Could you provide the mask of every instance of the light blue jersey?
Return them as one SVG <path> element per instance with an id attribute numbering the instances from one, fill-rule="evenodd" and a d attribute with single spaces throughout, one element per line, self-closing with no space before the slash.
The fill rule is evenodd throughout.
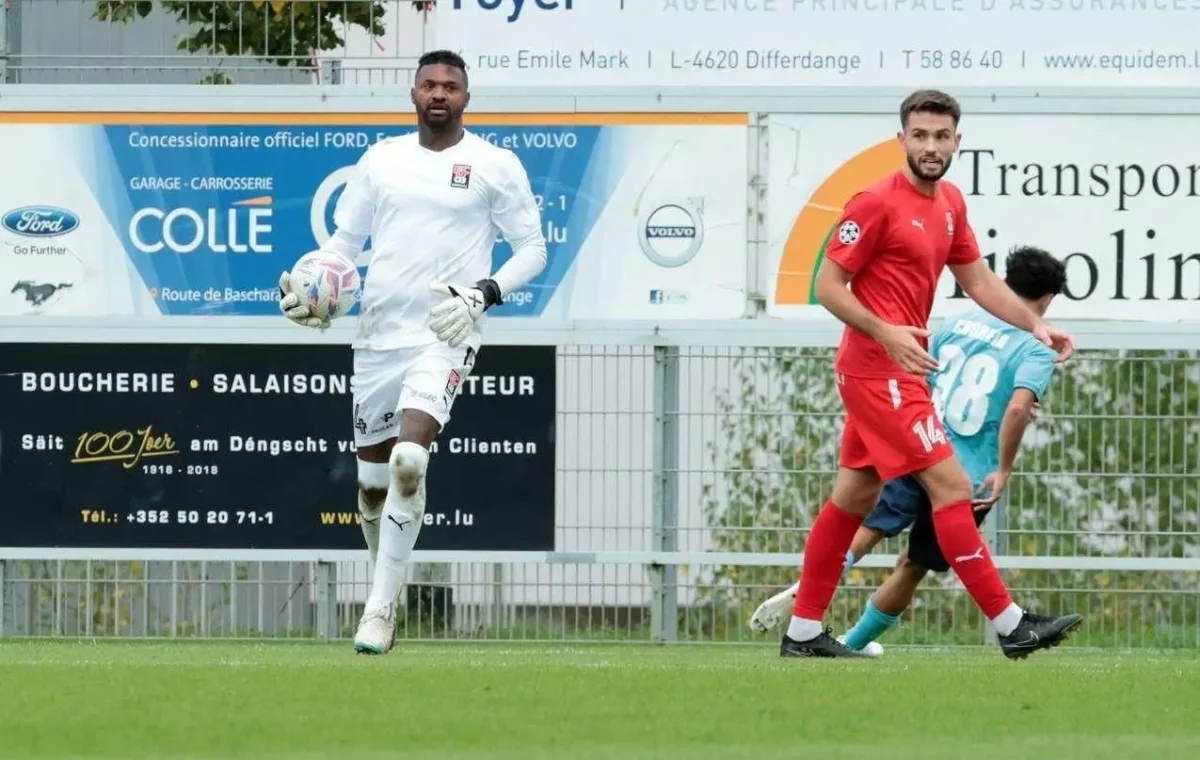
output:
<path id="1" fill-rule="evenodd" d="M 1042 399 L 1052 376 L 1056 354 L 1032 335 L 997 318 L 980 308 L 974 308 L 947 319 L 931 339 L 930 352 L 939 363 L 940 369 L 931 376 L 934 401 L 955 452 L 977 488 L 985 477 L 996 470 L 998 464 L 1000 424 L 1015 389 L 1026 388 Z"/>

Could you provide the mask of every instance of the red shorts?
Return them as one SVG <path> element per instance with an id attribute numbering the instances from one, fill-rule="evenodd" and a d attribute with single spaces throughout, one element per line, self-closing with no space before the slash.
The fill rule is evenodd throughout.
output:
<path id="1" fill-rule="evenodd" d="M 934 407 L 927 381 L 915 375 L 892 378 L 864 378 L 837 373 L 838 390 L 847 412 L 841 443 L 839 465 L 851 469 L 874 469 L 882 480 L 888 480 L 926 469 L 955 454 Z"/>

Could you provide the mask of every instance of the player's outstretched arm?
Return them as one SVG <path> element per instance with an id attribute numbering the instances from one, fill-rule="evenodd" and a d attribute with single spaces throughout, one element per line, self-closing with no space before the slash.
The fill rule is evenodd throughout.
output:
<path id="1" fill-rule="evenodd" d="M 1013 469 L 1017 453 L 1027 427 L 1037 414 L 1039 400 L 1043 398 L 1049 387 L 1057 358 L 1051 350 L 1038 344 L 1030 344 L 1029 349 L 1019 356 L 1014 381 L 1014 390 L 999 429 L 998 470 L 985 478 L 980 488 L 980 494 L 990 493 L 987 497 L 975 501 L 976 509 L 989 508 L 999 500 Z"/>
<path id="2" fill-rule="evenodd" d="M 493 275 L 492 280 L 498 285 L 500 298 L 525 286 L 542 272 L 547 262 L 547 246 L 542 229 L 542 220 L 527 172 L 515 154 L 507 153 L 503 162 L 504 170 L 494 191 L 492 203 L 492 220 L 514 253 Z"/>
<path id="3" fill-rule="evenodd" d="M 1041 318 L 1029 308 L 1003 280 L 990 269 L 982 259 L 976 259 L 970 263 L 950 266 L 952 273 L 965 292 L 980 306 L 998 318 L 1027 331 L 1032 332 L 1043 324 Z"/>
<path id="4" fill-rule="evenodd" d="M 1034 411 L 1037 400 L 1033 392 L 1025 388 L 1018 388 L 1014 393 L 1002 419 L 998 437 L 999 456 L 997 470 L 986 477 L 982 482 L 979 489 L 979 497 L 974 502 L 976 509 L 984 509 L 992 506 L 999 501 L 1012 474 L 1017 453 L 1025 432 L 1034 416 Z"/>
<path id="5" fill-rule="evenodd" d="M 1057 361 L 1064 361 L 1075 352 L 1074 340 L 1069 334 L 1048 325 L 1021 300 L 1002 279 L 991 270 L 981 258 L 965 264 L 949 265 L 952 273 L 967 295 L 988 312 L 1010 324 L 1030 332 L 1044 344 L 1054 349 L 1058 354 Z"/>
<path id="6" fill-rule="evenodd" d="M 1012 473 L 1017 453 L 1026 430 L 1033 419 L 1036 396 L 1028 389 L 1018 388 L 1014 393 L 1006 410 L 1000 426 L 998 446 L 999 450 L 998 469 L 1007 475 Z"/>

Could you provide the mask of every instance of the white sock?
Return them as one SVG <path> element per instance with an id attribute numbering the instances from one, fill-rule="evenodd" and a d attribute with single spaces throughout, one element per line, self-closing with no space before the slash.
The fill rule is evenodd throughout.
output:
<path id="1" fill-rule="evenodd" d="M 787 636 L 794 641 L 802 642 L 815 638 L 822 633 L 823 629 L 821 621 L 817 621 L 805 619 L 792 615 L 787 632 Z"/>
<path id="2" fill-rule="evenodd" d="M 373 508 L 365 503 L 361 489 L 358 498 L 358 509 L 360 513 L 360 525 L 368 548 L 372 566 L 376 564 L 377 559 L 380 531 L 380 521 L 383 507 Z"/>
<path id="3" fill-rule="evenodd" d="M 1015 602 L 1010 604 L 1007 608 L 991 621 L 998 634 L 1002 636 L 1008 636 L 1014 631 L 1019 624 L 1024 614 L 1022 609 Z"/>
<path id="4" fill-rule="evenodd" d="M 395 445 L 391 456 L 392 480 L 382 512 L 378 555 L 374 570 L 372 589 L 366 605 L 367 609 L 376 610 L 387 608 L 394 604 L 403 584 L 407 561 L 413 550 L 423 521 L 425 506 L 425 474 L 429 457 L 427 450 L 415 443 L 401 442 Z"/>
<path id="5" fill-rule="evenodd" d="M 387 463 L 368 462 L 360 459 L 357 461 L 358 471 L 358 508 L 360 515 L 360 524 L 369 552 L 372 565 L 375 563 L 378 551 L 380 529 L 379 522 L 382 512 L 382 505 L 371 507 L 364 499 L 364 491 L 387 492 L 391 482 L 391 466 Z"/>

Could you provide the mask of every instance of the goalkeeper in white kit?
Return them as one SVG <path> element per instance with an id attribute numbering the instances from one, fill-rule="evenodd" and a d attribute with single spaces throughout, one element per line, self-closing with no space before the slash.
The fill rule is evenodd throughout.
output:
<path id="1" fill-rule="evenodd" d="M 515 154 L 464 130 L 461 117 L 470 100 L 464 59 L 449 51 L 432 51 L 420 57 L 411 96 L 417 114 L 418 132 L 380 141 L 363 154 L 334 211 L 335 233 L 322 248 L 355 259 L 370 237 L 373 253 L 365 279 L 353 351 L 355 383 L 353 406 L 361 523 L 374 567 L 372 588 L 353 643 L 358 653 L 387 653 L 395 641 L 395 608 L 407 563 L 423 523 L 430 447 L 449 419 L 455 397 L 472 368 L 481 342 L 480 329 L 486 310 L 539 275 L 548 259 L 539 213 L 526 171 Z M 287 272 L 280 277 L 280 308 L 294 323 L 317 328 L 326 327 L 290 291 Z M 511 246 L 514 254 L 493 274 L 490 270 L 498 231 Z"/>

